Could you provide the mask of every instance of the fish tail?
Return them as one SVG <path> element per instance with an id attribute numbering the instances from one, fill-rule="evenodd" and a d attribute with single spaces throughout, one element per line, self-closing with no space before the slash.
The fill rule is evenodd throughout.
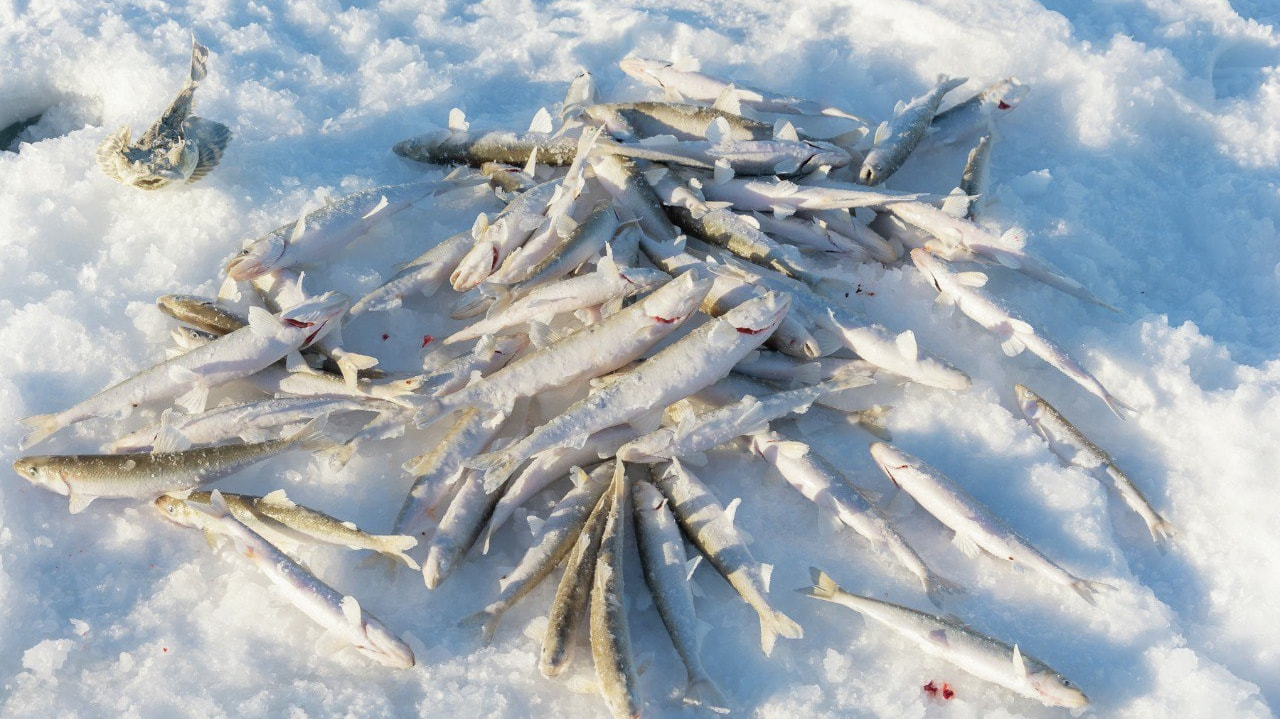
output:
<path id="1" fill-rule="evenodd" d="M 930 601 L 935 607 L 942 608 L 942 600 L 944 595 L 951 595 L 960 594 L 966 591 L 964 586 L 928 570 L 926 575 L 923 579 L 924 589 Z"/>
<path id="2" fill-rule="evenodd" d="M 1163 518 L 1156 515 L 1153 521 L 1148 522 L 1148 527 L 1153 539 L 1158 546 L 1163 550 L 1174 538 L 1178 533 L 1175 526 Z"/>
<path id="3" fill-rule="evenodd" d="M 56 414 L 45 414 L 26 417 L 19 421 L 31 430 L 20 444 L 19 449 L 24 450 L 40 442 L 63 427 Z"/>
<path id="4" fill-rule="evenodd" d="M 482 627 L 483 641 L 487 644 L 491 642 L 496 631 L 502 612 L 491 606 L 467 616 L 458 622 L 460 627 Z"/>
<path id="5" fill-rule="evenodd" d="M 1106 583 L 1080 579 L 1075 579 L 1070 585 L 1072 589 L 1088 602 L 1092 605 L 1096 605 L 1095 593 L 1105 590 L 1113 591 L 1117 588 Z"/>
<path id="6" fill-rule="evenodd" d="M 207 77 L 208 48 L 197 41 L 193 35 L 192 40 L 193 44 L 192 51 L 190 75 L 188 82 L 188 87 L 192 88 L 196 87 L 199 83 Z"/>
<path id="7" fill-rule="evenodd" d="M 433 398 L 423 398 L 419 404 L 413 418 L 414 427 L 423 428 L 429 425 L 445 413 L 443 403 Z"/>
<path id="8" fill-rule="evenodd" d="M 803 630 L 801 626 L 789 617 L 775 610 L 767 610 L 760 613 L 761 637 L 761 643 L 762 649 L 766 656 L 771 655 L 776 640 L 779 635 L 788 638 L 803 638 Z"/>
<path id="9" fill-rule="evenodd" d="M 311 451 L 329 450 L 338 444 L 336 440 L 326 434 L 327 416 L 322 415 L 310 421 L 305 426 L 287 440 L 293 445 L 300 449 Z"/>
<path id="10" fill-rule="evenodd" d="M 1105 389 L 1101 389 L 1100 396 L 1115 415 L 1122 420 L 1126 420 L 1129 414 L 1134 415 L 1138 414 L 1137 410 L 1133 407 L 1123 402 L 1109 393 Z"/>
<path id="11" fill-rule="evenodd" d="M 384 535 L 379 537 L 379 547 L 378 551 L 386 556 L 399 559 L 412 569 L 416 571 L 421 569 L 420 565 L 406 552 L 410 549 L 417 546 L 418 540 L 414 537 L 406 535 Z"/>
<path id="12" fill-rule="evenodd" d="M 721 691 L 709 677 L 702 676 L 690 680 L 686 688 L 683 699 L 684 703 L 703 707 L 717 713 L 726 714 L 730 713 L 727 700 Z"/>
<path id="13" fill-rule="evenodd" d="M 796 590 L 807 596 L 828 601 L 833 601 L 841 588 L 830 576 L 823 571 L 815 567 L 811 567 L 810 570 L 813 586 Z"/>

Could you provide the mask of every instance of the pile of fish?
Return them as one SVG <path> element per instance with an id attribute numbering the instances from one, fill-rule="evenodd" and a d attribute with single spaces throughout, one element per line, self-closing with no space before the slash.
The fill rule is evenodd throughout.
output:
<path id="1" fill-rule="evenodd" d="M 458 110 L 444 129 L 402 141 L 393 150 L 412 161 L 463 166 L 444 178 L 365 190 L 330 203 L 247 243 L 228 263 L 221 297 L 166 296 L 159 307 L 182 322 L 171 357 L 62 412 L 28 418 L 24 449 L 79 421 L 165 406 L 157 421 L 116 438 L 101 454 L 23 456 L 14 468 L 32 482 L 68 497 L 74 514 L 97 498 L 152 499 L 163 517 L 226 539 L 277 584 L 303 612 L 369 658 L 394 668 L 414 665 L 413 652 L 393 631 L 289 557 L 299 545 L 317 542 L 372 550 L 422 573 L 426 588 L 438 588 L 470 553 L 482 553 L 519 509 L 544 490 L 560 498 L 545 518 L 532 517 L 533 541 L 486 605 L 468 620 L 491 639 L 503 614 L 561 567 L 538 662 L 544 676 L 560 675 L 572 659 L 578 626 L 587 623 L 599 690 L 616 718 L 641 714 L 623 583 L 628 533 L 634 532 L 645 582 L 689 677 L 684 701 L 726 713 L 732 706 L 703 666 L 690 575 L 704 558 L 759 616 L 761 650 L 802 634 L 801 624 L 769 605 L 771 567 L 756 560 L 733 519 L 739 500 L 723 503 L 695 473 L 713 447 L 750 452 L 772 465 L 789 484 L 874 548 L 936 608 L 964 588 L 932 571 L 876 501 L 780 420 L 806 412 L 877 435 L 869 453 L 888 478 L 954 533 L 965 555 L 989 554 L 1024 566 L 1092 603 L 1108 585 L 1071 574 L 935 468 L 888 443 L 881 406 L 857 406 L 858 388 L 884 379 L 959 391 L 970 385 L 965 373 L 918 345 L 911 330 L 893 331 L 862 316 L 848 282 L 851 268 L 864 263 L 913 264 L 939 297 L 996 336 L 1010 357 L 1028 349 L 1121 415 L 1131 411 L 1069 353 L 983 288 L 987 276 L 964 264 L 1012 270 L 1086 301 L 1105 304 L 1080 284 L 1028 251 L 1021 230 L 996 232 L 980 222 L 995 125 L 1025 94 L 1025 86 L 1009 78 L 940 111 L 965 79 L 943 78 L 874 129 L 844 109 L 749 88 L 666 62 L 626 58 L 622 71 L 665 92 L 665 99 L 599 103 L 589 74 L 574 79 L 557 121 L 544 108 L 527 132 L 472 130 Z M 258 498 L 197 489 L 289 449 L 318 452 L 339 466 L 365 447 L 425 429 L 441 436 L 429 451 L 402 464 L 412 481 L 390 534 L 379 536 L 292 502 L 277 488 Z M 1080 708 L 1089 700 L 1067 680 L 1014 645 L 976 633 L 953 619 L 845 592 L 825 572 L 815 570 L 810 596 L 851 607 L 964 670 L 1046 704 Z M 322 264 L 395 213 L 461 193 L 500 199 L 506 208 L 437 243 L 363 298 L 304 291 L 303 270 Z M 422 304 L 468 323 L 424 352 L 422 373 L 385 372 L 377 358 L 344 349 L 339 329 L 377 312 Z M 1019 384 L 1016 404 L 1057 455 L 1111 485 L 1163 543 L 1174 533 L 1108 456 L 1043 399 Z M 880 188 L 922 145 L 975 144 L 956 190 L 945 196 Z M 264 397 L 210 407 L 210 393 L 250 383 Z M 825 136 L 801 128 L 813 119 L 847 126 Z M 204 69 L 198 44 L 185 102 Z"/>

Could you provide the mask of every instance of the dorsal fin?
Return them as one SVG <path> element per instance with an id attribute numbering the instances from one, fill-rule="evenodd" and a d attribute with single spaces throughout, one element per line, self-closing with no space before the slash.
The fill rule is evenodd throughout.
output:
<path id="1" fill-rule="evenodd" d="M 895 338 L 895 345 L 903 357 L 913 361 L 918 358 L 918 345 L 912 330 L 905 330 Z"/>
<path id="2" fill-rule="evenodd" d="M 538 148 L 534 147 L 530 153 L 529 159 L 523 169 L 523 172 L 531 178 L 535 178 L 536 176 Z"/>
<path id="3" fill-rule="evenodd" d="M 531 120 L 528 130 L 529 132 L 546 133 L 550 133 L 553 129 L 552 118 L 546 107 L 540 107 Z"/>
<path id="4" fill-rule="evenodd" d="M 362 612 L 357 600 L 353 596 L 347 595 L 342 598 L 340 604 L 344 617 L 352 627 L 360 628 L 362 624 Z"/>
<path id="5" fill-rule="evenodd" d="M 742 111 L 740 95 L 736 88 L 733 84 L 728 84 L 720 93 L 713 104 L 713 108 L 720 111 L 735 115 L 741 115 Z"/>
<path id="6" fill-rule="evenodd" d="M 708 142 L 714 145 L 718 145 L 732 141 L 732 131 L 727 121 L 722 117 L 716 117 L 707 127 L 705 131 L 705 136 Z"/>
<path id="7" fill-rule="evenodd" d="M 789 141 L 799 141 L 799 136 L 794 126 L 790 121 L 783 119 L 779 119 L 774 128 L 773 133 L 773 137 L 778 140 Z"/>
<path id="8" fill-rule="evenodd" d="M 461 132 L 467 131 L 469 127 L 465 114 L 460 108 L 455 107 L 450 110 L 448 117 L 448 129 L 452 131 Z"/>
<path id="9" fill-rule="evenodd" d="M 878 145 L 887 140 L 890 134 L 890 128 L 888 122 L 884 121 L 878 126 L 873 139 L 873 146 Z"/>
<path id="10" fill-rule="evenodd" d="M 1028 674 L 1024 659 L 1017 644 L 1015 644 L 1013 648 L 1012 662 L 1013 664 L 1015 675 L 1025 680 Z"/>
<path id="11" fill-rule="evenodd" d="M 972 198 L 958 187 L 952 189 L 948 196 L 944 201 L 940 210 L 952 218 L 959 219 L 965 218 Z"/>

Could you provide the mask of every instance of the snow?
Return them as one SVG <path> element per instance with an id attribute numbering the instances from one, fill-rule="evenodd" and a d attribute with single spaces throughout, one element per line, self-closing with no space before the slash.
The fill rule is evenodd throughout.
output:
<path id="1" fill-rule="evenodd" d="M 61 410 L 161 359 L 173 323 L 153 306 L 162 293 L 216 294 L 223 264 L 240 246 L 332 196 L 446 173 L 393 156 L 394 142 L 444 126 L 450 107 L 463 107 L 474 128 L 524 129 L 539 106 L 554 107 L 579 69 L 591 69 L 608 99 L 647 93 L 616 68 L 622 56 L 699 57 L 706 72 L 882 118 L 944 74 L 970 77 L 967 91 L 1015 74 L 1031 92 L 1001 123 L 993 158 L 991 224 L 1027 228 L 1029 247 L 1120 308 L 1118 315 L 994 269 L 988 286 L 1070 351 L 1140 414 L 1125 423 L 1055 370 L 1026 355 L 1011 359 L 973 322 L 933 310 L 933 292 L 911 267 L 857 269 L 865 312 L 967 371 L 975 387 L 959 394 L 917 386 L 877 387 L 865 396 L 889 404 L 894 443 L 944 471 L 1074 574 L 1116 585 L 1092 607 L 1061 587 L 985 558 L 966 560 L 931 516 L 893 495 L 866 452 L 869 434 L 801 420 L 807 440 L 883 499 L 901 530 L 936 571 L 969 587 L 946 611 L 1046 661 L 1090 694 L 1089 714 L 1108 717 L 1273 716 L 1280 694 L 1275 468 L 1280 465 L 1280 187 L 1280 17 L 1270 2 L 1138 0 L 1107 4 L 1025 0 L 654 3 L 376 1 L 351 7 L 329 0 L 126 4 L 35 0 L 0 5 L 0 128 L 44 112 L 0 158 L 0 380 L 0 446 L 7 464 L 20 455 L 21 417 Z M 10 474 L 0 494 L 0 716 L 601 716 L 603 700 L 536 672 L 538 644 L 524 633 L 544 616 L 554 585 L 541 586 L 506 615 L 491 646 L 457 621 L 485 605 L 530 540 L 524 522 L 511 521 L 488 556 L 472 554 L 455 575 L 431 593 L 411 571 L 390 577 L 342 550 L 312 550 L 307 566 L 410 640 L 419 664 L 391 672 L 350 651 L 331 652 L 317 626 L 283 602 L 248 563 L 159 518 L 148 505 L 106 499 L 71 517 L 65 499 Z M 734 452 L 716 452 L 703 475 L 724 502 L 741 495 L 738 518 L 758 559 L 775 564 L 771 601 L 805 627 L 805 639 L 780 641 L 771 658 L 760 654 L 756 616 L 707 568 L 697 571 L 698 609 L 710 626 L 702 660 L 742 717 L 1050 717 L 1064 714 L 972 678 L 847 610 L 797 595 L 815 564 L 850 590 L 929 610 L 913 580 L 851 533 L 834 527 L 761 463 Z M 209 76 L 196 93 L 197 113 L 230 125 L 235 136 L 220 167 L 197 185 L 146 193 L 109 181 L 92 159 L 102 137 L 125 123 L 138 135 L 170 101 L 186 74 L 190 32 L 210 47 Z M 440 436 L 439 429 L 367 447 L 343 470 L 293 452 L 219 483 L 227 491 L 287 490 L 291 499 L 380 531 L 390 527 L 409 482 L 398 466 Z M 401 214 L 309 274 L 308 287 L 362 295 L 423 249 L 497 207 L 454 195 Z M 1044 396 L 1111 454 L 1180 533 L 1168 553 L 1157 552 L 1140 521 L 1092 478 L 1061 466 L 1015 412 L 1015 381 Z M 346 328 L 347 345 L 398 369 L 417 369 L 422 336 L 455 328 L 439 299 L 416 302 Z M 633 602 L 632 628 L 649 716 L 696 716 L 677 702 L 684 675 L 650 602 Z M 917 154 L 888 186 L 946 193 L 959 177 L 966 145 Z M 141 420 L 94 420 L 61 433 L 32 452 L 90 452 Z M 921 690 L 930 680 L 956 690 L 949 702 Z M 633 562 L 626 578 L 633 598 L 643 587 Z M 592 674 L 583 648 L 573 674 Z"/>

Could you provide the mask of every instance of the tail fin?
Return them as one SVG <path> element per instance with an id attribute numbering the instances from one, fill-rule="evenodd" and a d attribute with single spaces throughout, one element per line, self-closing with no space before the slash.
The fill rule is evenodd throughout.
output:
<path id="1" fill-rule="evenodd" d="M 496 631 L 502 612 L 494 610 L 492 606 L 465 617 L 459 621 L 459 626 L 470 627 L 482 627 L 483 641 L 487 644 L 491 642 Z"/>
<path id="2" fill-rule="evenodd" d="M 698 678 L 690 680 L 686 688 L 683 699 L 684 703 L 699 706 L 720 714 L 727 714 L 731 711 L 724 695 L 709 677 L 703 676 Z"/>
<path id="3" fill-rule="evenodd" d="M 193 44 L 192 48 L 191 67 L 189 76 L 188 85 L 193 88 L 199 84 L 199 82 L 207 77 L 208 48 L 197 41 L 193 35 L 192 40 Z"/>
<path id="4" fill-rule="evenodd" d="M 1154 521 L 1148 522 L 1148 528 L 1155 543 L 1163 551 L 1178 533 L 1175 526 L 1163 518 L 1157 515 Z"/>
<path id="5" fill-rule="evenodd" d="M 813 586 L 796 590 L 808 596 L 829 601 L 834 601 L 841 588 L 828 574 L 812 566 L 810 570 Z"/>
<path id="6" fill-rule="evenodd" d="M 1115 586 L 1105 583 L 1081 579 L 1075 579 L 1070 586 L 1075 591 L 1091 605 L 1096 605 L 1095 593 L 1104 590 L 1111 591 L 1117 590 Z"/>
<path id="7" fill-rule="evenodd" d="M 942 599 L 944 595 L 951 595 L 960 594 L 966 591 L 964 587 L 931 571 L 927 571 L 926 577 L 922 580 L 926 594 L 932 604 L 937 608 L 942 609 Z"/>
<path id="8" fill-rule="evenodd" d="M 336 440 L 326 434 L 327 422 L 327 415 L 322 415 L 310 421 L 301 429 L 287 439 L 295 448 L 311 451 L 328 450 L 339 444 Z"/>
<path id="9" fill-rule="evenodd" d="M 380 535 L 378 539 L 378 552 L 386 556 L 400 559 L 413 570 L 420 570 L 419 564 L 407 554 L 407 550 L 417 546 L 418 541 L 415 537 L 404 535 Z"/>
<path id="10" fill-rule="evenodd" d="M 760 612 L 761 638 L 762 649 L 766 656 L 771 655 L 776 640 L 779 635 L 788 638 L 803 638 L 803 630 L 798 623 L 780 612 L 776 611 Z"/>
<path id="11" fill-rule="evenodd" d="M 59 422 L 57 414 L 43 414 L 24 418 L 19 421 L 31 430 L 19 445 L 19 450 L 25 450 L 42 441 L 64 426 Z"/>

